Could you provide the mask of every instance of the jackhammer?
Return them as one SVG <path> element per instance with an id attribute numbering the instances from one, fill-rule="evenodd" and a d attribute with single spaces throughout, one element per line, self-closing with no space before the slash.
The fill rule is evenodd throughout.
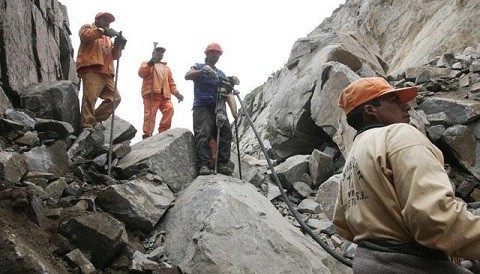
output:
<path id="1" fill-rule="evenodd" d="M 226 103 L 226 98 L 232 94 L 233 89 L 234 85 L 238 85 L 239 81 L 237 77 L 233 76 L 226 77 L 220 76 L 222 77 L 218 77 L 217 94 L 215 113 L 216 115 L 216 124 L 217 132 L 216 141 L 215 159 L 214 174 L 217 174 L 218 160 L 218 156 L 220 140 L 220 129 L 228 119 L 227 120 Z M 238 164 L 240 177 L 241 179 L 241 168 L 240 157 L 238 159 Z M 238 142 L 238 135 L 236 139 L 237 145 L 237 150 L 239 150 Z M 239 151 L 238 152 L 238 157 L 239 157 Z M 236 126 L 236 120 L 235 123 Z"/>

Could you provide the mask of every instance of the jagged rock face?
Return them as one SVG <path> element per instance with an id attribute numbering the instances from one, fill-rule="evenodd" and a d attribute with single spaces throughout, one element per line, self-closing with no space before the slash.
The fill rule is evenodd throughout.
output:
<path id="1" fill-rule="evenodd" d="M 353 30 L 371 37 L 376 43 L 383 59 L 389 66 L 388 72 L 428 63 L 434 57 L 446 52 L 461 53 L 468 46 L 476 47 L 480 37 L 479 28 L 478 13 L 480 6 L 480 2 L 456 0 L 451 1 L 415 0 L 406 1 L 380 0 L 348 0 L 318 27 L 308 35 L 313 36 L 327 32 L 332 33 L 349 30 Z"/>
<path id="2" fill-rule="evenodd" d="M 21 108 L 30 110 L 34 113 L 36 117 L 50 119 L 67 122 L 78 132 L 80 128 L 80 108 L 77 90 L 75 88 L 70 81 L 64 80 L 51 83 L 41 83 L 29 85 L 22 89 L 22 94 L 20 97 L 20 104 Z"/>
<path id="3" fill-rule="evenodd" d="M 474 87 L 479 81 L 476 72 L 478 33 L 466 34 L 478 28 L 477 12 L 479 3 L 474 1 L 453 1 L 446 4 L 433 1 L 348 1 L 306 37 L 298 39 L 292 49 L 287 65 L 276 73 L 263 85 L 247 96 L 245 110 L 249 111 L 255 126 L 263 139 L 268 141 L 270 155 L 282 159 L 298 154 L 308 154 L 315 149 L 322 151 L 326 148 L 336 149 L 345 157 L 355 132 L 348 126 L 337 101 L 342 89 L 358 78 L 378 75 L 388 77 L 395 86 L 422 85 L 426 94 L 419 99 L 431 96 L 435 98 L 446 91 L 456 93 L 466 88 L 470 91 L 450 97 L 455 101 L 463 96 L 469 96 L 469 103 L 450 105 L 446 111 L 451 113 L 465 105 L 475 105 L 474 101 L 478 88 Z M 244 153 L 254 155 L 253 151 L 259 151 L 257 141 L 246 120 L 242 118 L 239 126 L 240 146 Z M 456 114 L 446 115 L 457 123 L 472 123 L 477 117 L 475 112 L 461 111 Z M 423 132 L 428 119 L 412 110 L 413 123 Z M 429 99 L 415 103 L 413 107 L 426 111 Z M 468 116 L 470 119 L 459 121 L 461 115 Z M 435 106 L 435 113 L 439 112 L 440 106 Z M 457 82 L 460 89 L 455 88 Z"/>
<path id="4" fill-rule="evenodd" d="M 61 80 L 71 80 L 76 86 L 79 82 L 76 72 L 70 35 L 69 23 L 66 8 L 57 1 L 34 1 L 28 0 L 8 1 L 2 0 L 0 4 L 0 29 L 3 38 L 1 42 L 2 52 L 2 67 L 0 81 L 3 91 L 0 91 L 0 113 L 3 113 L 5 102 L 3 92 L 7 96 L 11 104 L 15 107 L 19 107 L 19 98 L 23 92 L 23 88 L 31 84 Z"/>
<path id="5" fill-rule="evenodd" d="M 3 88 L 0 87 L 0 113 L 5 113 L 5 112 L 7 109 L 12 107 L 10 102 L 3 89 Z"/>

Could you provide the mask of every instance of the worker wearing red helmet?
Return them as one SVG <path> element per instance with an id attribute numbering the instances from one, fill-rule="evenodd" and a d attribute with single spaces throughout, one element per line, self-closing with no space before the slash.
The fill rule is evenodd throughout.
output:
<path id="1" fill-rule="evenodd" d="M 221 56 L 223 53 L 223 51 L 220 45 L 216 43 L 210 43 L 207 47 L 205 51 L 204 52 L 206 55 L 207 53 L 207 52 L 211 51 L 215 51 L 219 53 Z"/>
<path id="2" fill-rule="evenodd" d="M 206 48 L 204 52 L 206 56 L 204 63 L 195 63 L 185 75 L 185 80 L 192 80 L 194 84 L 193 121 L 193 127 L 197 154 L 196 159 L 196 164 L 200 175 L 206 175 L 211 174 L 210 164 L 212 161 L 212 150 L 209 144 L 212 138 L 216 139 L 217 127 L 216 119 L 217 97 L 217 90 L 220 78 L 226 77 L 225 73 L 216 67 L 219 58 L 223 53 L 221 46 L 216 43 L 211 43 Z M 233 174 L 234 164 L 230 160 L 230 151 L 232 139 L 232 134 L 230 124 L 226 116 L 226 121 L 220 126 L 219 130 L 220 134 L 218 142 L 218 172 L 228 175 Z M 232 116 L 237 119 L 237 109 L 235 100 L 232 94 L 228 94 L 225 98 L 225 102 L 229 105 Z M 219 102 L 220 107 L 225 107 L 224 102 Z"/>
<path id="3" fill-rule="evenodd" d="M 79 29 L 80 44 L 77 55 L 76 66 L 77 72 L 83 83 L 83 94 L 81 112 L 81 128 L 91 132 L 96 124 L 108 119 L 113 112 L 113 108 L 118 106 L 121 100 L 118 90 L 115 90 L 114 81 L 115 74 L 113 61 L 119 58 L 126 43 L 126 39 L 121 34 L 110 27 L 110 23 L 115 21 L 115 17 L 111 14 L 106 12 L 100 12 L 96 14 L 94 24 L 85 24 Z M 98 98 L 103 99 L 103 102 L 95 109 Z M 115 37 L 114 43 L 110 40 Z"/>

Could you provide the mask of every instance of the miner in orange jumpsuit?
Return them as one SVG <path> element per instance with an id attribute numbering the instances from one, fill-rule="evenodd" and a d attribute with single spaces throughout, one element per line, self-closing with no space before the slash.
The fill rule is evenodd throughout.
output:
<path id="1" fill-rule="evenodd" d="M 156 117 L 158 110 L 162 113 L 162 117 L 160 121 L 158 131 L 160 133 L 170 129 L 174 110 L 173 104 L 171 100 L 171 95 L 173 95 L 177 98 L 179 102 L 183 101 L 184 97 L 177 89 L 176 85 L 173 78 L 172 73 L 166 62 L 161 62 L 162 59 L 166 50 L 164 47 L 156 47 L 150 60 L 142 63 L 138 71 L 138 75 L 143 79 L 143 82 L 141 91 L 143 99 L 144 107 L 143 139 L 152 136 L 154 130 Z"/>

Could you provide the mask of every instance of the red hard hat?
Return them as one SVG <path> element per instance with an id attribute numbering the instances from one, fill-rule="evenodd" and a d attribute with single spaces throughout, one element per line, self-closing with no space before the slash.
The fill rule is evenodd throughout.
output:
<path id="1" fill-rule="evenodd" d="M 113 22 L 115 21 L 115 17 L 110 13 L 106 12 L 98 12 L 95 17 L 95 19 L 97 19 L 101 17 L 103 17 L 107 18 L 109 22 Z"/>
<path id="2" fill-rule="evenodd" d="M 220 45 L 216 43 L 210 43 L 205 50 L 205 54 L 210 51 L 216 51 L 220 53 L 221 54 L 223 54 L 223 51 Z"/>

